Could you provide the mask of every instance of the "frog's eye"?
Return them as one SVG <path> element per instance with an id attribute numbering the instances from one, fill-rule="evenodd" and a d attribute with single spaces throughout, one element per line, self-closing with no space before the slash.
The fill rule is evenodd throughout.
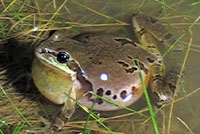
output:
<path id="1" fill-rule="evenodd" d="M 64 52 L 59 52 L 57 55 L 57 60 L 61 63 L 65 63 L 69 61 L 69 55 Z"/>

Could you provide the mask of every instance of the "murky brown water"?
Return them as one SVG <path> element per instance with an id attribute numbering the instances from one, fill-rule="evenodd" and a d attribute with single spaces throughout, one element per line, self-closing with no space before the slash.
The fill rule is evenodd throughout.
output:
<path id="1" fill-rule="evenodd" d="M 191 49 L 200 50 L 200 42 L 199 38 L 200 32 L 200 20 L 192 28 L 190 33 L 189 31 L 189 27 L 199 16 L 199 5 L 191 6 L 192 1 L 186 0 L 176 0 L 172 1 L 168 0 L 159 1 L 123 0 L 125 1 L 117 0 L 83 0 L 85 1 L 77 0 L 69 0 L 58 13 L 62 13 L 51 19 L 60 23 L 54 22 L 54 29 L 64 29 L 69 25 L 65 22 L 77 22 L 83 24 L 95 24 L 98 26 L 85 26 L 81 28 L 75 28 L 77 32 L 96 31 L 104 31 L 108 33 L 115 33 L 132 38 L 131 30 L 124 26 L 113 25 L 121 21 L 129 24 L 131 15 L 137 12 L 142 12 L 156 18 L 165 24 L 166 26 L 173 35 L 175 39 L 185 32 L 185 36 L 181 39 L 181 43 L 184 44 L 183 50 L 180 52 L 174 52 L 171 57 L 173 60 L 167 59 L 169 66 L 178 62 L 182 66 L 185 58 L 185 61 L 184 79 L 182 81 L 182 87 L 176 98 L 172 109 L 172 113 L 170 114 L 171 105 L 164 107 L 157 115 L 158 126 L 161 134 L 189 134 L 189 130 L 187 129 L 186 125 L 191 129 L 194 134 L 200 134 L 200 104 L 199 106 L 200 98 L 200 82 L 199 78 L 200 72 L 200 53 L 190 49 L 187 58 L 186 56 L 187 48 L 191 39 L 192 41 Z M 122 118 L 112 119 L 104 122 L 114 132 L 119 132 L 127 134 L 155 134 L 151 121 L 146 122 L 142 117 L 130 115 Z M 53 15 L 43 15 L 42 13 L 56 12 L 63 3 L 65 1 L 57 1 L 55 10 L 52 0 L 44 0 L 41 2 L 37 1 L 40 9 L 41 16 L 37 16 L 37 17 L 49 19 Z M 128 113 L 130 113 L 124 110 L 117 110 L 119 111 L 105 112 L 101 113 L 102 117 L 111 117 L 117 115 Z M 78 121 L 81 119 L 85 120 L 86 115 L 80 107 L 73 117 L 73 121 Z M 139 110 L 145 107 L 146 103 L 144 99 L 142 99 L 132 106 L 135 109 Z M 72 122 L 68 124 L 74 126 L 74 130 L 78 129 L 77 124 Z M 100 27 L 98 24 L 114 24 L 109 26 L 105 25 Z M 95 129 L 102 130 L 93 123 Z M 101 131 L 95 131 L 91 133 L 104 133 Z M 177 102 L 175 101 L 183 97 L 185 97 Z M 33 6 L 37 4 L 33 2 Z M 171 121 L 169 123 L 169 116 Z M 169 114 L 172 115 L 170 118 Z"/>

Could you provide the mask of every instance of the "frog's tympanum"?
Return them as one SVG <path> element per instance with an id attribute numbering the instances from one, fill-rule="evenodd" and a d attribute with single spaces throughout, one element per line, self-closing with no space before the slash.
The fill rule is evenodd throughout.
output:
<path id="1" fill-rule="evenodd" d="M 111 103 L 104 101 L 102 97 L 113 102 L 123 106 L 128 106 L 138 100 L 143 95 L 143 90 L 139 74 L 139 70 L 140 70 L 145 83 L 151 90 L 151 92 L 157 96 L 159 105 L 169 101 L 173 98 L 175 87 L 177 80 L 177 74 L 170 72 L 165 73 L 164 67 L 161 55 L 156 44 L 159 41 L 164 43 L 168 40 L 169 34 L 164 30 L 163 26 L 151 17 L 142 14 L 138 14 L 133 16 L 132 20 L 133 28 L 136 34 L 139 44 L 127 38 L 115 36 L 108 34 L 87 33 L 78 35 L 73 38 L 68 38 L 61 32 L 57 31 L 48 39 L 42 42 L 35 50 L 35 58 L 32 67 L 32 73 L 34 82 L 41 93 L 51 101 L 57 104 L 64 104 L 61 112 L 60 112 L 52 125 L 53 129 L 60 129 L 72 115 L 74 113 L 75 105 L 75 100 L 76 100 L 87 107 L 95 110 L 106 111 L 119 109 L 119 107 Z M 176 78 L 171 77 L 176 75 Z"/>

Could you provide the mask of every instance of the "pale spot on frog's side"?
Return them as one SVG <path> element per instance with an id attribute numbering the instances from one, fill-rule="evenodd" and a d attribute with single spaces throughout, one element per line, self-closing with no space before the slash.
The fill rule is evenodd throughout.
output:
<path id="1" fill-rule="evenodd" d="M 139 74 L 139 70 L 141 70 L 141 74 L 144 80 L 144 83 L 152 89 L 151 91 L 158 97 L 158 104 L 167 102 L 172 98 L 174 91 L 174 88 L 171 95 L 166 93 L 172 89 L 163 87 L 170 84 L 174 84 L 178 81 L 168 81 L 164 82 L 166 76 L 165 73 L 164 66 L 160 52 L 157 47 L 155 39 L 161 40 L 159 36 L 155 36 L 157 32 L 150 32 L 151 28 L 152 22 L 149 16 L 139 14 L 133 16 L 133 26 L 140 44 L 136 43 L 128 38 L 120 37 L 108 34 L 86 33 L 77 35 L 71 39 L 66 36 L 60 31 L 55 32 L 51 37 L 41 43 L 35 50 L 35 59 L 32 66 L 32 70 L 33 79 L 39 91 L 48 99 L 57 104 L 64 104 L 63 108 L 55 120 L 60 122 L 60 124 L 64 124 L 72 115 L 74 111 L 75 100 L 86 106 L 86 107 L 101 111 L 109 111 L 121 108 L 91 94 L 92 93 L 111 101 L 119 105 L 128 106 L 134 103 L 142 96 L 143 92 L 142 86 Z M 55 127 L 60 128 L 63 126 L 55 123 L 51 125 Z M 63 99 L 59 99 L 61 95 Z M 67 106 L 71 105 L 71 109 Z M 62 112 L 64 111 L 71 111 L 69 112 Z M 61 117 L 63 117 L 63 123 Z"/>

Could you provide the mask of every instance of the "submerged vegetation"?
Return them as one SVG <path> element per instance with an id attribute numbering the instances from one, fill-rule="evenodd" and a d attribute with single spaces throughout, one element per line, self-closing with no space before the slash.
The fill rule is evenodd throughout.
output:
<path id="1" fill-rule="evenodd" d="M 180 89 L 173 101 L 158 109 L 154 108 L 145 93 L 146 99 L 142 98 L 132 107 L 127 107 L 119 106 L 122 110 L 107 112 L 97 112 L 80 105 L 71 121 L 68 122 L 60 133 L 69 133 L 100 134 L 104 133 L 129 134 L 176 134 L 180 133 L 185 134 L 196 134 L 200 133 L 199 119 L 200 108 L 198 104 L 200 87 L 199 79 L 200 69 L 200 46 L 199 33 L 200 17 L 198 13 L 200 3 L 198 0 L 194 1 L 177 0 L 173 1 L 167 0 L 154 0 L 150 1 L 146 0 L 109 0 L 98 0 L 94 2 L 93 0 L 87 0 L 83 1 L 79 0 L 46 0 L 42 1 L 32 0 L 1 0 L 0 3 L 0 89 L 0 134 L 5 134 L 10 133 L 14 134 L 29 133 L 37 133 L 44 129 L 45 122 L 52 119 L 51 115 L 57 111 L 60 107 L 46 100 L 36 89 L 29 76 L 32 57 L 32 53 L 34 46 L 49 36 L 49 32 L 53 30 L 67 30 L 69 38 L 78 33 L 96 31 L 102 31 L 108 33 L 116 33 L 131 38 L 132 33 L 125 27 L 129 25 L 130 15 L 139 12 L 143 12 L 154 17 L 163 23 L 170 31 L 176 40 L 172 45 L 174 48 L 178 44 L 182 45 L 181 52 L 174 51 L 170 48 L 164 52 L 163 56 L 169 64 L 169 66 L 178 63 L 181 67 L 179 77 Z M 168 55 L 174 57 L 173 61 L 167 60 Z M 105 99 L 101 98 L 105 101 L 110 101 Z M 116 105 L 114 102 L 109 102 Z"/>

